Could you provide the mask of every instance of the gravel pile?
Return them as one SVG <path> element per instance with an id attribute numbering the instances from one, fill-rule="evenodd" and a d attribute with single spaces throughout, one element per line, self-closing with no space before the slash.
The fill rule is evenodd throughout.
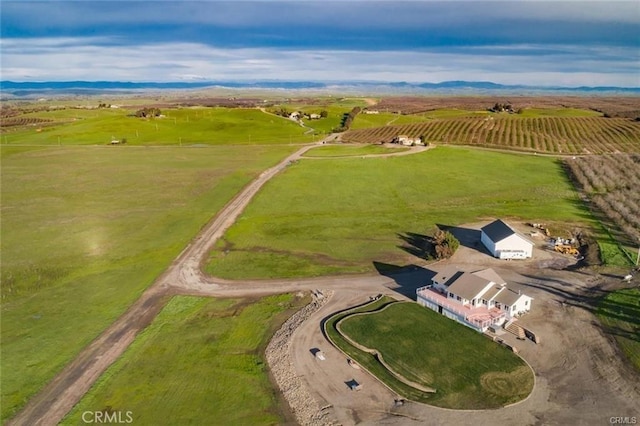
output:
<path id="1" fill-rule="evenodd" d="M 267 347 L 265 355 L 272 374 L 279 388 L 294 414 L 298 423 L 302 425 L 331 425 L 335 423 L 326 418 L 327 413 L 323 413 L 321 408 L 298 378 L 290 354 L 291 338 L 295 330 L 327 301 L 331 296 L 330 292 L 324 293 L 317 291 L 313 292 L 314 300 L 296 313 L 284 323 L 282 327 L 276 332 Z"/>

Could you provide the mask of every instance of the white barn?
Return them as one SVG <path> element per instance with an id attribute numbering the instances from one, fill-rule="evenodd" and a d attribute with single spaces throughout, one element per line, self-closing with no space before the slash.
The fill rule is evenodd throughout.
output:
<path id="1" fill-rule="evenodd" d="M 515 231 L 500 219 L 499 219 L 481 228 L 481 241 L 493 256 L 500 259 L 522 259 L 531 258 L 534 244 L 530 241 Z"/>

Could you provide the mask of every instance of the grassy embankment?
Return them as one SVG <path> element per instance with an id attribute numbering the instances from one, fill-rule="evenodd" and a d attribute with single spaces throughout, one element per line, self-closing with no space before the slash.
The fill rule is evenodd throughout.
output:
<path id="1" fill-rule="evenodd" d="M 161 147 L 2 147 L 2 163 L 2 420 L 10 417 L 85 346 L 117 318 L 170 263 L 209 219 L 250 181 L 292 151 L 294 147 Z"/>
<path id="2" fill-rule="evenodd" d="M 80 424 L 82 412 L 108 410 L 125 412 L 130 411 L 134 424 L 237 424 L 252 425 L 283 424 L 285 420 L 279 408 L 276 394 L 269 382 L 263 352 L 272 334 L 290 314 L 308 300 L 295 298 L 291 295 L 277 295 L 256 301 L 243 299 L 208 299 L 184 296 L 173 297 L 150 326 L 140 334 L 119 360 L 112 365 L 65 419 L 62 424 Z"/>
<path id="3" fill-rule="evenodd" d="M 126 139 L 128 145 L 255 144 L 278 144 L 310 142 L 315 138 L 312 134 L 304 134 L 308 130 L 290 120 L 264 113 L 257 109 L 229 108 L 203 108 L 162 109 L 163 118 L 144 119 L 131 116 L 136 110 L 114 109 L 97 109 L 91 110 L 75 109 L 44 111 L 25 114 L 21 118 L 35 117 L 52 120 L 49 124 L 39 125 L 3 132 L 2 137 L 2 144 L 34 144 L 57 145 L 108 144 L 114 139 L 121 140 Z"/>
<path id="4" fill-rule="evenodd" d="M 629 288 L 615 291 L 610 293 L 601 300 L 598 306 L 597 315 L 603 325 L 606 332 L 614 337 L 622 351 L 636 369 L 640 372 L 640 289 L 636 288 Z"/>
<path id="5" fill-rule="evenodd" d="M 328 321 L 326 328 L 332 340 L 352 357 L 390 386 L 406 397 L 433 405 L 449 408 L 464 409 L 478 409 L 497 408 L 523 399 L 532 391 L 534 381 L 533 373 L 524 361 L 507 349 L 491 341 L 474 331 L 414 303 L 394 303 L 383 310 L 374 311 L 376 306 L 361 309 L 375 312 L 365 315 L 350 316 L 350 312 L 339 314 Z M 425 393 L 409 388 L 393 377 L 373 356 L 355 348 L 339 335 L 335 327 L 336 322 L 346 317 L 340 328 L 343 333 L 358 343 L 381 353 L 386 361 L 395 371 L 411 381 L 436 389 L 436 393 Z M 388 304 L 388 299 L 382 299 L 377 306 Z"/>
<path id="6" fill-rule="evenodd" d="M 565 175 L 560 162 L 553 158 L 500 153 L 461 148 L 439 147 L 421 154 L 386 158 L 361 158 L 315 161 L 303 160 L 293 165 L 266 185 L 227 233 L 213 252 L 207 269 L 209 273 L 230 278 L 311 276 L 338 273 L 374 272 L 373 261 L 405 265 L 418 259 L 397 247 L 405 242 L 398 236 L 408 233 L 429 233 L 436 224 L 459 225 L 485 218 L 513 218 L 550 224 L 592 226 L 593 220 Z"/>

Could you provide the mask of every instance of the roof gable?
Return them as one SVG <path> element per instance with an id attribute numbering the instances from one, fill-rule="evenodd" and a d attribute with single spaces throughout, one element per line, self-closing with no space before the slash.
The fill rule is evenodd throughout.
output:
<path id="1" fill-rule="evenodd" d="M 501 285 L 506 284 L 505 280 L 498 275 L 492 268 L 489 268 L 485 269 L 473 272 L 472 274 L 485 279 L 493 282 L 496 284 Z"/>
<path id="2" fill-rule="evenodd" d="M 511 306 L 515 304 L 521 297 L 526 297 L 532 299 L 531 297 L 519 292 L 513 290 L 506 287 L 505 291 L 500 292 L 494 299 L 495 301 L 500 303 L 504 305 Z"/>
<path id="3" fill-rule="evenodd" d="M 498 242 L 512 235 L 517 233 L 505 223 L 499 219 L 481 228 L 481 231 L 485 234 L 494 242 Z"/>
<path id="4" fill-rule="evenodd" d="M 456 267 L 451 265 L 448 265 L 441 271 L 436 274 L 431 280 L 441 285 L 447 286 L 454 282 L 463 272 Z"/>
<path id="5" fill-rule="evenodd" d="M 473 274 L 467 273 L 463 273 L 447 288 L 449 292 L 468 300 L 471 300 L 477 297 L 490 283 L 490 281 Z"/>

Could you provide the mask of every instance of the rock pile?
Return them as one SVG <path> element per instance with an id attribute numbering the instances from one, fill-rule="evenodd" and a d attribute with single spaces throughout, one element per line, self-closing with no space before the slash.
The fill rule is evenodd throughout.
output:
<path id="1" fill-rule="evenodd" d="M 332 421 L 326 418 L 326 414 L 321 408 L 298 378 L 290 354 L 291 338 L 295 330 L 316 311 L 330 298 L 332 294 L 324 294 L 319 291 L 313 291 L 314 300 L 289 318 L 274 335 L 267 347 L 265 356 L 273 377 L 296 417 L 297 422 L 302 425 L 332 425 Z"/>

